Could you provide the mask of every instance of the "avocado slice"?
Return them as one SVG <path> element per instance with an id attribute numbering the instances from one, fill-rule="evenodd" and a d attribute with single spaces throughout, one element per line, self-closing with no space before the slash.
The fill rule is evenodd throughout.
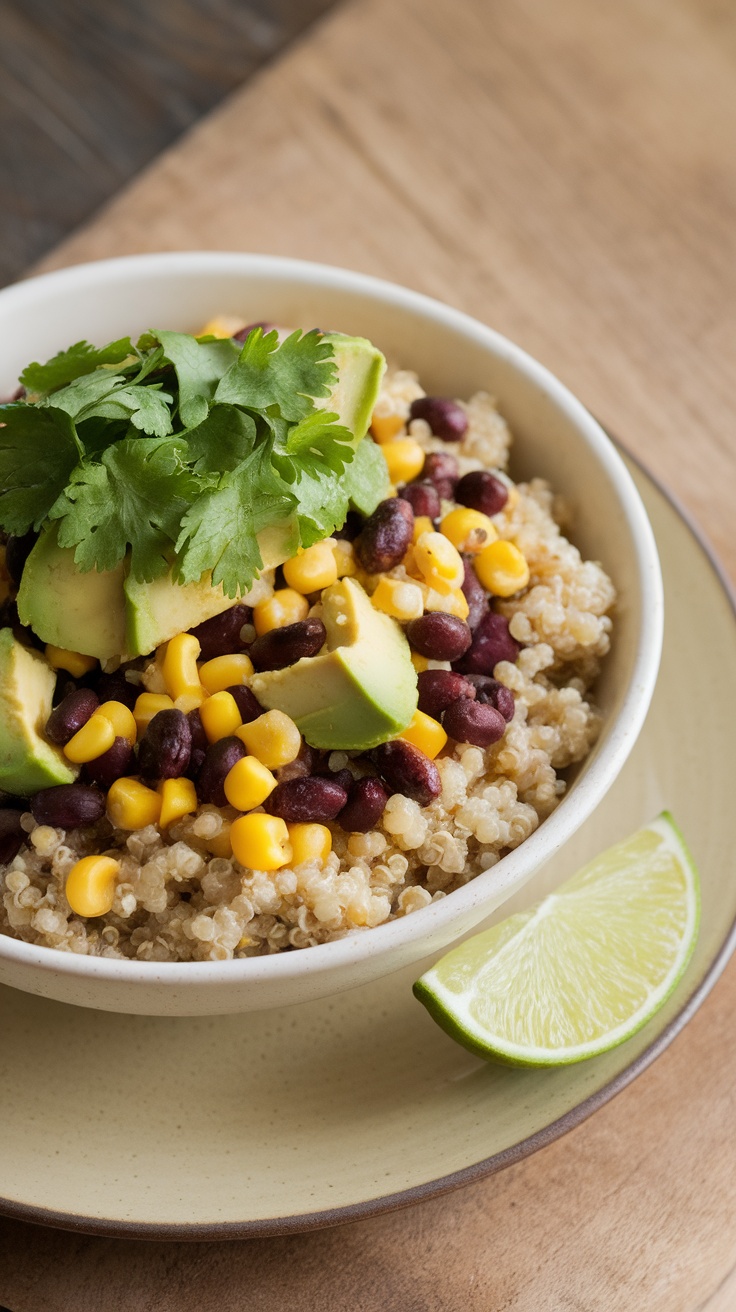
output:
<path id="1" fill-rule="evenodd" d="M 74 782 L 77 772 L 59 750 L 43 739 L 42 734 L 51 713 L 56 674 L 40 654 L 27 648 L 15 639 L 10 628 L 0 629 L 0 789 L 26 797 L 45 787 Z"/>
<path id="2" fill-rule="evenodd" d="M 125 654 L 126 646 L 123 586 L 125 567 L 122 561 L 113 571 L 80 573 L 74 561 L 74 549 L 58 547 L 56 526 L 52 525 L 41 533 L 24 566 L 17 601 L 20 622 L 30 627 L 45 642 L 104 660 Z"/>
<path id="3" fill-rule="evenodd" d="M 324 334 L 324 341 L 331 345 L 337 368 L 337 380 L 328 398 L 318 404 L 319 408 L 336 413 L 339 421 L 352 432 L 356 448 L 366 434 L 378 396 L 386 364 L 383 354 L 368 339 L 335 333 Z"/>
<path id="4" fill-rule="evenodd" d="M 368 596 L 355 580 L 347 577 L 324 591 L 322 601 L 328 651 L 311 658 L 303 658 L 290 667 L 254 675 L 249 686 L 264 708 L 282 710 L 294 720 L 308 743 L 315 747 L 332 750 L 366 750 L 400 733 L 410 723 L 417 706 L 417 675 L 411 660 L 409 644 L 397 622 L 374 608 Z"/>

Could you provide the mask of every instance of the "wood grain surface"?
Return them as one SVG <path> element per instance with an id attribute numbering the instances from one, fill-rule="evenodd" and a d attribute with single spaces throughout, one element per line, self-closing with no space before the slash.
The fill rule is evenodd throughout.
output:
<path id="1" fill-rule="evenodd" d="M 725 0 L 620 0 L 614 7 L 581 0 L 358 0 L 339 10 L 302 45 L 252 81 L 55 254 L 46 267 L 123 252 L 194 247 L 249 249 L 316 258 L 381 274 L 439 296 L 505 331 L 550 366 L 690 506 L 736 576 L 734 539 L 736 334 L 736 10 Z M 188 1246 L 107 1241 L 0 1222 L 0 1299 L 16 1312 L 273 1310 L 379 1312 L 728 1312 L 736 1306 L 736 1056 L 732 1040 L 736 995 L 735 962 L 683 1035 L 633 1086 L 571 1134 L 513 1169 L 444 1199 L 334 1231 L 277 1240 Z"/>

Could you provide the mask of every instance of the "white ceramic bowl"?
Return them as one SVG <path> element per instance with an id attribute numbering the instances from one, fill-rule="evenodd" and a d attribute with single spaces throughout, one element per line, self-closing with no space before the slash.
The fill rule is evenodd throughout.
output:
<path id="1" fill-rule="evenodd" d="M 140 1014 L 189 1015 L 257 1010 L 309 1000 L 361 984 L 442 950 L 484 919 L 519 888 L 592 812 L 619 773 L 641 729 L 655 684 L 661 649 L 663 614 L 661 574 L 653 534 L 635 486 L 610 440 L 578 400 L 542 366 L 498 333 L 457 311 L 406 289 L 344 270 L 279 258 L 219 253 L 176 253 L 131 257 L 74 267 L 12 286 L 0 293 L 0 394 L 9 394 L 26 362 L 45 358 L 83 337 L 99 344 L 152 326 L 191 331 L 217 313 L 334 329 L 372 338 L 393 361 L 416 371 L 429 390 L 465 397 L 482 388 L 495 395 L 515 437 L 511 466 L 515 477 L 545 476 L 571 501 L 575 512 L 574 539 L 585 555 L 602 561 L 619 591 L 613 646 L 595 693 L 606 717 L 601 737 L 558 808 L 523 845 L 460 890 L 412 915 L 325 945 L 263 958 L 212 963 L 151 964 L 79 956 L 0 937 L 0 983 L 73 1004 Z"/>

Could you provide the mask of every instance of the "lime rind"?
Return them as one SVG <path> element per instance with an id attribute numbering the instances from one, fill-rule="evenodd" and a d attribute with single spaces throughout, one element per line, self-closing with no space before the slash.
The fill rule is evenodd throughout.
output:
<path id="1" fill-rule="evenodd" d="M 415 995 L 449 1035 L 478 1055 L 512 1065 L 553 1066 L 574 1063 L 604 1052 L 636 1034 L 664 1004 L 685 972 L 696 942 L 700 915 L 700 895 L 697 871 L 682 834 L 667 811 L 587 864 L 557 891 L 526 912 L 515 915 L 452 950 L 414 984 Z"/>

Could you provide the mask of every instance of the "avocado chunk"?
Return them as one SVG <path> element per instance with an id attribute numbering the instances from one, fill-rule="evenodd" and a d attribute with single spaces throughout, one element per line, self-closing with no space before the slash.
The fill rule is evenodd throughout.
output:
<path id="1" fill-rule="evenodd" d="M 254 675 L 251 682 L 252 691 L 265 708 L 282 710 L 294 720 L 310 746 L 332 750 L 366 750 L 400 733 L 410 722 L 417 707 L 417 678 L 407 641 L 397 622 L 375 608 L 358 582 L 347 577 L 326 589 L 322 598 L 328 650 L 316 656 L 303 658 L 290 667 Z"/>
<path id="2" fill-rule="evenodd" d="M 41 655 L 18 642 L 9 628 L 0 629 L 0 789 L 27 797 L 43 788 L 73 782 L 77 772 L 59 750 L 43 739 L 42 735 L 51 712 L 56 675 Z"/>
<path id="3" fill-rule="evenodd" d="M 20 622 L 28 626 L 45 642 L 103 660 L 125 654 L 126 648 L 123 586 L 125 569 L 123 561 L 113 571 L 80 573 L 75 563 L 73 549 L 58 547 L 56 525 L 43 531 L 29 555 L 23 570 L 17 601 Z"/>
<path id="4" fill-rule="evenodd" d="M 324 335 L 324 341 L 330 344 L 337 367 L 337 379 L 328 398 L 318 404 L 319 408 L 336 413 L 341 424 L 348 428 L 353 435 L 356 447 L 366 435 L 377 399 L 386 365 L 385 357 L 368 339 L 335 333 L 329 333 Z"/>

